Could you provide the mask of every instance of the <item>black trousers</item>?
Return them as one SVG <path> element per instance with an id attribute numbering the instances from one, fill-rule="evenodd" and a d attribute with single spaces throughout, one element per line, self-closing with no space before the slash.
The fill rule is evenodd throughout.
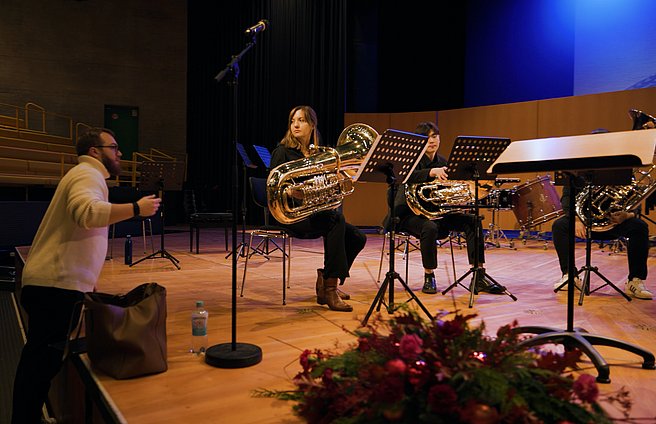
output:
<path id="1" fill-rule="evenodd" d="M 356 227 L 346 222 L 342 213 L 337 210 L 319 211 L 304 220 L 291 224 L 280 225 L 290 230 L 293 236 L 301 238 L 314 238 L 323 237 L 324 245 L 324 278 L 338 278 L 343 280 L 349 276 L 349 271 L 355 259 L 366 243 L 366 235 Z"/>
<path id="2" fill-rule="evenodd" d="M 649 247 L 649 229 L 647 223 L 638 218 L 630 218 L 607 231 L 600 232 L 592 231 L 592 239 L 599 240 L 610 240 L 625 236 L 628 240 L 627 245 L 627 253 L 629 272 L 628 276 L 629 280 L 633 278 L 646 279 L 648 273 L 647 262 Z M 568 234 L 569 216 L 565 215 L 553 222 L 552 229 L 553 242 L 557 253 L 562 274 L 568 273 Z"/>
<path id="3" fill-rule="evenodd" d="M 28 315 L 28 323 L 27 342 L 23 348 L 17 369 L 14 383 L 12 423 L 19 424 L 40 423 L 42 406 L 46 401 L 51 382 L 62 366 L 62 350 L 52 347 L 53 344 L 65 341 L 68 336 L 69 327 L 72 317 L 75 324 L 79 316 L 83 292 L 48 287 L 28 286 L 22 287 L 21 298 L 21 304 Z"/>
<path id="4" fill-rule="evenodd" d="M 481 222 L 473 214 L 457 213 L 450 213 L 436 220 L 431 220 L 426 217 L 412 214 L 402 217 L 397 229 L 408 233 L 420 239 L 420 249 L 422 257 L 422 264 L 425 269 L 437 269 L 437 250 L 436 241 L 448 237 L 450 231 L 464 232 L 466 238 L 469 263 L 474 264 L 476 230 L 479 234 L 478 245 L 479 263 L 485 263 L 484 250 L 484 242 Z"/>

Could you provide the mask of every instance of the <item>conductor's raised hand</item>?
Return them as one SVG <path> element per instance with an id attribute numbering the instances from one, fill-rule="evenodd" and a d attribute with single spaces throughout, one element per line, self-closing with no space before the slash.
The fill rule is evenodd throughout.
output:
<path id="1" fill-rule="evenodd" d="M 140 212 L 139 215 L 144 217 L 148 217 L 154 215 L 158 210 L 160 206 L 161 199 L 157 197 L 153 193 L 153 195 L 144 196 L 136 202 L 138 203 Z"/>

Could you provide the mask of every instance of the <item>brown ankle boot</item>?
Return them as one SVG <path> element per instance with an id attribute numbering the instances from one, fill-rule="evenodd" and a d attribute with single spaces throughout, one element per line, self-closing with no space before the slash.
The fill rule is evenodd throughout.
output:
<path id="1" fill-rule="evenodd" d="M 323 274 L 323 269 L 317 269 L 317 280 L 315 286 L 316 294 L 317 298 L 317 302 L 319 305 L 323 305 L 327 304 L 325 297 L 324 285 Z M 338 288 L 337 293 L 340 298 L 344 300 L 349 300 L 351 296 L 347 293 L 342 291 Z"/>
<path id="2" fill-rule="evenodd" d="M 323 280 L 324 286 L 325 299 L 330 309 L 336 311 L 349 312 L 353 310 L 352 306 L 343 302 L 341 298 L 337 295 L 337 278 L 328 278 Z"/>
<path id="3" fill-rule="evenodd" d="M 327 304 L 325 297 L 324 281 L 323 276 L 323 269 L 317 269 L 317 278 L 315 286 L 317 303 L 320 305 L 324 305 Z"/>
<path id="4" fill-rule="evenodd" d="M 338 288 L 337 289 L 337 293 L 339 297 L 343 300 L 348 300 L 350 299 L 350 295 L 348 293 L 344 292 Z M 344 284 L 344 279 L 341 279 L 340 278 L 338 287 Z"/>

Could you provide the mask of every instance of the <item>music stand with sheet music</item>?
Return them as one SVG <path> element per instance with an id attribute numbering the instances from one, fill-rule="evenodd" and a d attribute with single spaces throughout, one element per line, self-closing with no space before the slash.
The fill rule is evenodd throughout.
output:
<path id="1" fill-rule="evenodd" d="M 260 158 L 265 167 L 267 171 L 271 168 L 270 167 L 271 154 L 267 148 L 262 146 L 257 145 L 253 145 L 254 148 L 256 152 Z"/>
<path id="2" fill-rule="evenodd" d="M 480 258 L 479 245 L 483 242 L 478 227 L 481 220 L 479 212 L 480 208 L 478 194 L 480 180 L 495 180 L 496 175 L 488 174 L 487 170 L 491 165 L 507 147 L 510 143 L 510 138 L 463 136 L 457 136 L 447 163 L 447 173 L 452 180 L 474 181 L 474 215 L 475 219 L 474 238 L 474 262 L 471 268 L 442 292 L 443 295 L 459 284 L 470 291 L 469 308 L 473 307 L 475 293 L 477 293 L 476 282 L 488 280 L 504 288 L 504 294 L 508 295 L 514 301 L 518 300 L 515 296 L 490 276 L 480 264 Z M 469 287 L 464 286 L 460 282 L 473 273 Z"/>
<path id="3" fill-rule="evenodd" d="M 488 172 L 503 173 L 542 172 L 567 170 L 570 190 L 574 188 L 576 172 L 615 169 L 625 169 L 651 165 L 656 147 L 656 129 L 637 132 L 633 131 L 517 141 L 508 147 L 490 168 Z M 652 353 L 634 344 L 603 336 L 591 334 L 580 328 L 574 328 L 574 298 L 575 242 L 575 220 L 572 215 L 575 209 L 575 196 L 570 196 L 569 201 L 570 218 L 568 232 L 568 265 L 569 273 L 567 295 L 567 325 L 565 330 L 541 326 L 527 326 L 517 327 L 513 331 L 518 334 L 537 334 L 520 344 L 529 347 L 552 343 L 562 344 L 568 347 L 577 347 L 588 356 L 598 371 L 597 382 L 610 383 L 608 364 L 593 345 L 610 346 L 628 351 L 643 357 L 642 369 L 656 369 L 655 358 Z"/>
<path id="4" fill-rule="evenodd" d="M 241 242 L 237 247 L 238 256 L 244 257 L 244 251 L 246 246 L 245 237 L 245 224 L 247 212 L 247 189 L 247 169 L 254 169 L 258 167 L 250 159 L 243 145 L 237 142 L 237 150 L 242 160 L 242 171 L 243 179 L 242 188 L 243 192 L 241 209 L 242 213 L 242 238 Z M 226 259 L 235 252 L 231 251 L 225 256 Z"/>
<path id="5" fill-rule="evenodd" d="M 184 178 L 184 167 L 182 163 L 173 161 L 143 162 L 140 167 L 140 176 L 139 189 L 143 191 L 158 191 L 161 201 L 159 210 L 161 223 L 161 231 L 160 250 L 151 254 L 132 263 L 130 267 L 134 266 L 145 260 L 160 258 L 169 259 L 177 269 L 180 269 L 179 260 L 165 250 L 164 244 L 165 236 L 165 215 L 164 210 L 165 206 L 164 193 L 165 190 L 182 190 L 182 186 Z"/>
<path id="6" fill-rule="evenodd" d="M 397 308 L 394 304 L 394 281 L 398 280 L 410 297 L 405 303 L 414 300 L 417 304 L 432 321 L 433 317 L 407 284 L 395 270 L 394 259 L 395 232 L 398 219 L 395 215 L 394 201 L 398 187 L 397 181 L 400 180 L 405 183 L 423 156 L 427 147 L 427 136 L 388 129 L 376 139 L 355 176 L 353 180 L 368 182 L 386 182 L 388 186 L 388 202 L 390 218 L 389 239 L 389 269 L 361 325 L 366 325 L 374 309 L 378 312 L 384 302 L 385 292 L 389 288 L 387 308 L 388 313 L 393 313 Z"/>

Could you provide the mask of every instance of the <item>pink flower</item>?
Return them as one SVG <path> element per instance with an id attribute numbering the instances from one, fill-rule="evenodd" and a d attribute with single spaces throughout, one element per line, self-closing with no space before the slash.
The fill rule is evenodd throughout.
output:
<path id="1" fill-rule="evenodd" d="M 573 389 L 578 398 L 585 402 L 592 403 L 596 401 L 599 394 L 599 390 L 595 379 L 592 375 L 586 374 L 581 374 L 578 378 L 573 385 Z"/>
<path id="2" fill-rule="evenodd" d="M 398 359 L 393 359 L 388 361 L 385 365 L 385 368 L 390 374 L 395 375 L 404 374 L 406 369 L 406 365 L 405 362 L 400 359 L 396 358 Z"/>
<path id="3" fill-rule="evenodd" d="M 406 334 L 401 338 L 399 348 L 399 353 L 402 358 L 409 360 L 414 360 L 422 351 L 423 342 L 421 338 L 415 334 Z"/>

